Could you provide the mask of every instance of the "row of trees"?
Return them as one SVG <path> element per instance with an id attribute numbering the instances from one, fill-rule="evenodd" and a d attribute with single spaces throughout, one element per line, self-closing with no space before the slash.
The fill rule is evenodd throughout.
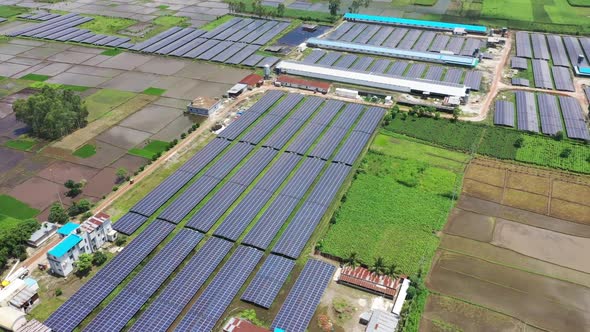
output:
<path id="1" fill-rule="evenodd" d="M 4 270 L 8 261 L 12 258 L 16 258 L 23 260 L 27 258 L 26 249 L 26 242 L 34 231 L 40 228 L 40 224 L 34 219 L 24 220 L 15 227 L 4 227 L 0 228 L 0 271 Z"/>
<path id="2" fill-rule="evenodd" d="M 93 266 L 99 266 L 105 263 L 108 257 L 102 251 L 98 251 L 90 255 L 85 253 L 80 255 L 78 261 L 75 262 L 76 269 L 75 274 L 79 277 L 83 277 L 88 275 L 92 269 Z"/>
<path id="3" fill-rule="evenodd" d="M 250 12 L 259 17 L 267 17 L 272 16 L 283 17 L 285 14 L 286 8 L 283 3 L 279 3 L 275 11 L 268 7 L 263 5 L 261 0 L 256 0 L 252 1 L 250 10 L 244 1 L 229 1 L 229 12 L 239 12 L 243 13 Z M 352 13 L 358 13 L 360 8 L 367 8 L 370 4 L 371 0 L 353 0 L 351 4 L 348 8 L 348 11 Z M 328 6 L 330 14 L 335 17 L 339 14 L 341 6 L 341 0 L 329 0 Z"/>
<path id="4" fill-rule="evenodd" d="M 379 275 L 385 275 L 389 276 L 394 279 L 398 278 L 400 276 L 400 272 L 396 264 L 392 263 L 387 265 L 383 257 L 379 256 L 374 260 L 372 264 L 367 267 L 368 270 Z M 349 256 L 343 261 L 346 266 L 356 267 L 361 266 L 361 263 L 356 252 L 351 252 Z"/>

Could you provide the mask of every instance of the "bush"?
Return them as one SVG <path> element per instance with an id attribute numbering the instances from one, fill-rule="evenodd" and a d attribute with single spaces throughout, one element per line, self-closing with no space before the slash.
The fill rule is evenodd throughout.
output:
<path id="1" fill-rule="evenodd" d="M 94 253 L 92 259 L 92 264 L 95 266 L 99 266 L 106 262 L 107 258 L 107 257 L 102 251 L 98 251 Z"/>
<path id="2" fill-rule="evenodd" d="M 119 235 L 116 239 L 115 241 L 115 245 L 120 246 L 124 245 L 127 241 L 127 236 L 123 235 Z"/>
<path id="3" fill-rule="evenodd" d="M 181 139 L 185 139 L 187 135 L 185 134 L 187 133 L 182 133 L 180 136 Z"/>
<path id="4" fill-rule="evenodd" d="M 88 219 L 93 216 L 93 213 L 90 211 L 85 212 L 82 216 L 82 220 L 84 220 Z"/>
<path id="5" fill-rule="evenodd" d="M 572 153 L 572 149 L 568 147 L 569 148 L 565 148 L 560 154 L 561 159 L 562 158 L 566 158 L 570 157 L 570 156 Z"/>
<path id="6" fill-rule="evenodd" d="M 514 147 L 519 148 L 523 147 L 524 145 L 524 138 L 520 137 L 515 141 L 514 146 Z"/>
<path id="7" fill-rule="evenodd" d="M 116 192 L 119 188 L 119 186 L 114 186 L 112 189 L 113 192 Z"/>
<path id="8" fill-rule="evenodd" d="M 63 293 L 61 289 L 59 288 L 58 287 L 55 291 L 55 296 L 61 296 Z"/>
<path id="9" fill-rule="evenodd" d="M 50 209 L 50 213 L 48 217 L 48 221 L 54 223 L 62 224 L 66 223 L 69 219 L 69 218 L 66 212 L 63 207 L 59 204 L 58 203 L 54 203 L 51 207 Z"/>
<path id="10" fill-rule="evenodd" d="M 75 274 L 79 277 L 87 276 L 91 270 L 92 268 L 93 255 L 84 253 L 80 255 L 78 261 L 75 262 L 76 270 Z"/>
<path id="11" fill-rule="evenodd" d="M 89 211 L 92 206 L 91 202 L 85 199 L 81 199 L 81 200 L 77 202 L 73 202 L 71 206 L 68 209 L 68 216 L 73 217 L 85 212 Z"/>

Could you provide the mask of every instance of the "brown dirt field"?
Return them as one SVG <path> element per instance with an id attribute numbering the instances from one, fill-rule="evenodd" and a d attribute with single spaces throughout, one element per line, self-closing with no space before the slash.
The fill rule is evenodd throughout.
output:
<path id="1" fill-rule="evenodd" d="M 590 206 L 587 206 L 569 202 L 558 199 L 552 199 L 551 204 L 551 208 L 550 215 L 557 218 L 561 218 L 585 224 L 590 226 Z"/>
<path id="2" fill-rule="evenodd" d="M 496 202 L 498 203 L 502 202 L 503 188 L 468 179 L 463 180 L 463 192 L 475 197 Z"/>
<path id="3" fill-rule="evenodd" d="M 500 187 L 504 187 L 505 181 L 506 172 L 504 169 L 500 169 L 496 168 L 483 166 L 475 163 L 472 163 L 467 169 L 465 176 L 465 178 L 475 179 L 481 182 Z"/>
<path id="4" fill-rule="evenodd" d="M 553 181 L 553 188 L 552 197 L 573 202 L 590 206 L 590 186 L 557 180 Z"/>
<path id="5" fill-rule="evenodd" d="M 565 306 L 571 306 L 581 311 L 590 312 L 590 289 L 579 285 L 542 276 L 488 262 L 475 258 L 459 254 L 447 252 L 443 252 L 439 259 L 438 264 L 443 268 L 474 277 L 494 284 L 498 284 L 525 293 L 533 293 L 536 295 L 541 296 L 552 302 L 559 303 Z"/>
<path id="6" fill-rule="evenodd" d="M 563 234 L 501 219 L 497 219 L 494 237 L 492 244 L 515 251 L 521 254 L 588 273 L 590 272 L 590 262 L 585 255 L 580 254 L 590 252 L 590 239 L 577 237 Z"/>
<path id="7" fill-rule="evenodd" d="M 495 263 L 516 268 L 538 274 L 547 276 L 558 279 L 567 281 L 590 288 L 590 274 L 588 274 L 563 267 L 529 257 L 510 250 L 494 246 L 493 245 L 451 235 L 446 234 L 442 236 L 440 248 L 454 252 L 458 252 L 463 254 L 480 258 Z"/>
<path id="8" fill-rule="evenodd" d="M 106 167 L 126 154 L 127 150 L 118 147 L 99 141 L 90 141 L 90 143 L 94 144 L 96 148 L 96 154 L 88 158 L 76 158 L 76 161 L 80 164 L 84 165 L 93 166 L 100 169 Z"/>
<path id="9" fill-rule="evenodd" d="M 544 177 L 522 173 L 508 171 L 507 187 L 546 196 L 550 194 L 549 193 L 551 188 L 550 178 Z"/>
<path id="10" fill-rule="evenodd" d="M 146 164 L 147 160 L 143 158 L 136 156 L 127 154 L 120 158 L 110 165 L 110 167 L 117 169 L 121 167 L 125 168 L 129 171 L 133 171 L 137 169 L 141 166 Z"/>
<path id="11" fill-rule="evenodd" d="M 427 301 L 420 326 L 420 331 L 450 331 L 444 328 L 448 324 L 462 331 L 512 331 L 517 332 L 524 331 L 524 324 L 521 322 L 511 317 L 444 296 L 434 294 L 430 294 Z M 441 327 L 437 322 L 444 322 Z M 425 320 L 429 322 L 423 324 Z"/>
<path id="12" fill-rule="evenodd" d="M 62 194 L 62 199 L 64 199 L 65 188 L 63 186 L 51 181 L 38 177 L 34 177 L 13 188 L 8 194 L 22 201 L 39 210 L 43 210 L 54 202 L 59 201 L 58 193 Z"/>
<path id="13" fill-rule="evenodd" d="M 531 211 L 542 214 L 548 214 L 548 204 L 549 198 L 545 196 L 517 190 L 513 189 L 506 189 L 504 196 L 503 204 L 517 208 Z"/>
<path id="14" fill-rule="evenodd" d="M 491 283 L 444 268 L 436 263 L 427 280 L 427 286 L 435 291 L 452 297 L 459 298 L 514 317 L 518 317 L 526 323 L 553 331 L 580 331 L 590 329 L 590 316 L 585 312 L 550 301 L 546 298 L 535 293 L 525 293 L 500 285 Z"/>
<path id="15" fill-rule="evenodd" d="M 99 171 L 99 169 L 94 168 L 63 161 L 58 161 L 51 164 L 37 174 L 38 176 L 51 181 L 61 184 L 65 183 L 69 179 L 76 181 L 84 180 L 88 180 L 95 176 Z"/>
<path id="16" fill-rule="evenodd" d="M 487 216 L 455 208 L 451 213 L 445 229 L 445 233 L 456 235 L 484 242 L 490 242 L 492 239 L 494 227 L 494 218 Z"/>
<path id="17" fill-rule="evenodd" d="M 107 167 L 102 170 L 95 175 L 92 179 L 90 179 L 84 189 L 84 194 L 94 197 L 99 198 L 111 192 L 113 187 L 117 184 L 115 183 L 116 177 L 116 168 Z"/>
<path id="18" fill-rule="evenodd" d="M 561 233 L 585 237 L 590 237 L 590 227 L 579 223 L 571 222 L 515 208 L 502 205 L 463 194 L 458 201 L 456 207 L 469 211 L 481 214 L 509 220 L 546 229 L 555 231 Z"/>

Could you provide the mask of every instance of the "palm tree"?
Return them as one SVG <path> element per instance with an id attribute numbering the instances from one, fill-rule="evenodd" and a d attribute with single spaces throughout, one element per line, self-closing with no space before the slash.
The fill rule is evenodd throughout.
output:
<path id="1" fill-rule="evenodd" d="M 345 266 L 351 266 L 349 267 L 356 268 L 359 264 L 359 262 L 357 256 L 358 255 L 357 252 L 352 251 L 350 254 L 345 260 Z"/>
<path id="2" fill-rule="evenodd" d="M 369 267 L 369 271 L 375 273 L 382 275 L 386 273 L 388 269 L 386 268 L 383 257 L 380 256 L 376 258 L 372 266 Z"/>
<path id="3" fill-rule="evenodd" d="M 399 278 L 400 274 L 400 272 L 395 263 L 391 263 L 387 269 L 387 275 L 391 277 L 392 279 L 396 279 Z"/>

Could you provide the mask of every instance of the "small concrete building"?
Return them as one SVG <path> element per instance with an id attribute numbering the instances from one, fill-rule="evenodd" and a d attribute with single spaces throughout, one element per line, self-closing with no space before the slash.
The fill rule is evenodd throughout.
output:
<path id="1" fill-rule="evenodd" d="M 370 318 L 367 324 L 366 332 L 395 332 L 399 321 L 399 317 L 397 317 L 394 314 L 379 310 L 373 310 Z"/>
<path id="2" fill-rule="evenodd" d="M 48 239 L 55 234 L 58 227 L 56 224 L 45 221 L 41 225 L 39 229 L 33 233 L 27 241 L 27 244 L 32 247 L 36 248 L 42 244 Z"/>
<path id="3" fill-rule="evenodd" d="M 213 98 L 207 97 L 198 97 L 191 102 L 187 107 L 187 112 L 192 114 L 204 116 L 209 116 L 215 113 L 221 108 L 222 102 Z"/>
<path id="4" fill-rule="evenodd" d="M 248 89 L 248 84 L 238 83 L 236 84 L 226 92 L 226 96 L 229 98 L 234 98 L 238 96 Z"/>
<path id="5" fill-rule="evenodd" d="M 10 307 L 21 312 L 26 313 L 38 302 L 39 298 L 38 293 L 39 287 L 37 281 L 31 278 L 25 278 L 23 279 L 16 279 L 11 282 L 5 287 L 0 290 L 0 307 Z"/>
<path id="6" fill-rule="evenodd" d="M 63 238 L 62 241 L 48 251 L 47 256 L 51 269 L 54 273 L 64 277 L 70 274 L 74 269 L 74 262 L 78 260 L 80 255 L 84 253 L 92 253 L 100 249 L 107 241 L 113 242 L 117 236 L 117 232 L 113 230 L 109 215 L 102 213 L 98 213 L 81 224 L 70 222 L 60 228 L 57 232 Z"/>

